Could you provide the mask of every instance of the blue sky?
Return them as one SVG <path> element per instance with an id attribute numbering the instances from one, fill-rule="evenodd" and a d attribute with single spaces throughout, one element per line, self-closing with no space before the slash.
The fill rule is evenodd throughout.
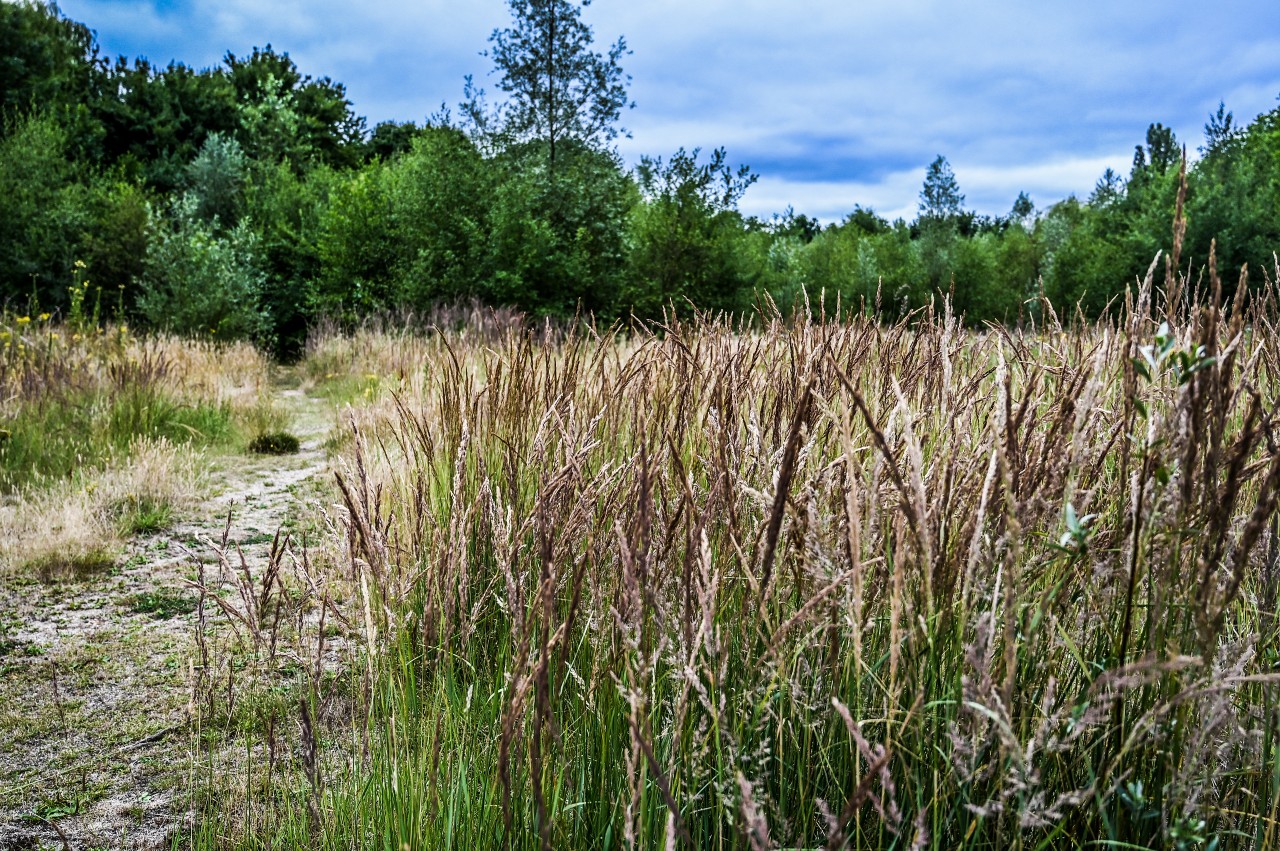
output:
<path id="1" fill-rule="evenodd" d="M 1007 212 L 1018 192 L 1026 190 L 1041 208 L 1072 193 L 1086 195 L 1108 165 L 1127 175 L 1133 149 L 1153 120 L 1172 126 L 1193 156 L 1209 113 L 1223 100 L 1241 123 L 1275 107 L 1280 90 L 1280 3 L 1275 0 L 1162 1 L 1031 0 L 961 4 L 929 0 L 773 0 L 597 0 L 584 13 L 601 46 L 624 34 L 634 54 L 624 60 L 637 106 L 623 118 L 633 137 L 619 141 L 620 152 L 632 164 L 643 154 L 666 155 L 678 148 L 726 146 L 731 162 L 749 164 L 761 177 L 740 205 L 745 212 L 766 216 L 787 206 L 835 222 L 859 203 L 889 217 L 914 217 L 925 168 L 938 153 L 948 157 L 970 208 L 992 214 Z M 62 0 L 62 12 L 96 30 L 104 51 L 204 67 L 268 43 L 291 54 L 303 72 L 344 82 L 357 112 L 370 119 L 421 120 L 443 103 L 457 105 L 467 72 L 484 85 L 490 65 L 480 54 L 491 31 L 509 20 L 504 0 L 67 0 Z"/>

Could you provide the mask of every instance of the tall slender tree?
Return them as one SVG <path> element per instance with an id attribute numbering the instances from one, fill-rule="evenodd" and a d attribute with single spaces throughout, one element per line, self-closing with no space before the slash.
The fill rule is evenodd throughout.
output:
<path id="1" fill-rule="evenodd" d="M 921 223 L 949 221 L 961 214 L 964 197 L 960 190 L 952 168 L 944 156 L 938 155 L 928 168 L 921 193 L 919 207 Z"/>
<path id="2" fill-rule="evenodd" d="M 591 0 L 508 0 L 513 20 L 511 27 L 495 30 L 490 37 L 492 47 L 483 54 L 493 59 L 499 89 L 506 95 L 505 101 L 493 111 L 484 106 L 483 92 L 467 80 L 467 101 L 461 106 L 465 119 L 487 139 L 505 145 L 536 140 L 546 145 L 548 169 L 554 170 L 558 151 L 568 141 L 596 148 L 627 132 L 617 125 L 623 109 L 633 107 L 626 90 L 631 78 L 620 68 L 620 59 L 629 52 L 622 36 L 604 53 L 593 51 L 593 29 L 581 20 L 581 11 Z"/>

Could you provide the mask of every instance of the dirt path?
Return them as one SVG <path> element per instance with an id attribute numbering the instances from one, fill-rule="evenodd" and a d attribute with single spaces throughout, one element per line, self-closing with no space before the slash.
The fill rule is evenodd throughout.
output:
<path id="1" fill-rule="evenodd" d="M 231 536 L 252 566 L 264 562 L 276 530 L 297 523 L 303 505 L 320 493 L 328 468 L 324 442 L 334 423 L 332 408 L 324 401 L 281 386 L 276 396 L 291 414 L 291 431 L 303 441 L 300 453 L 284 456 L 214 455 L 203 502 L 164 532 L 134 540 L 110 570 L 52 583 L 0 569 L 0 850 L 38 848 L 168 848 L 173 835 L 190 819 L 184 774 L 190 768 L 190 689 L 196 597 L 185 582 L 196 577 L 199 562 L 217 564 L 210 543 L 222 540 L 229 509 L 232 513 Z"/>

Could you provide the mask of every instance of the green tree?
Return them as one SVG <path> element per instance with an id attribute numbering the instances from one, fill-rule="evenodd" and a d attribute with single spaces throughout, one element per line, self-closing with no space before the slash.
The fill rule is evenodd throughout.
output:
<path id="1" fill-rule="evenodd" d="M 82 24 L 64 18 L 55 3 L 29 0 L 0 3 L 0 115 L 10 119 L 40 111 L 55 118 L 69 131 L 68 143 L 77 156 L 93 154 L 102 138 L 102 128 L 92 119 L 87 105 L 107 90 L 104 67 L 93 32 Z M 14 126 L 0 127 L 0 133 L 8 133 Z"/>
<path id="2" fill-rule="evenodd" d="M 321 165 L 300 175 L 286 162 L 254 169 L 245 194 L 245 217 L 257 236 L 265 277 L 259 302 L 270 318 L 270 334 L 277 355 L 283 358 L 293 358 L 302 352 L 308 328 L 318 306 L 317 281 L 322 277 L 321 246 L 323 237 L 321 225 L 331 189 L 343 174 Z"/>
<path id="3" fill-rule="evenodd" d="M 1202 153 L 1207 153 L 1231 142 L 1238 135 L 1238 129 L 1234 124 L 1234 117 L 1232 113 L 1226 110 L 1224 102 L 1220 101 L 1216 113 L 1210 115 L 1209 120 L 1204 126 L 1205 140 L 1204 146 L 1200 149 Z"/>
<path id="4" fill-rule="evenodd" d="M 255 48 L 250 56 L 241 59 L 229 52 L 224 61 L 227 75 L 236 94 L 239 120 L 239 139 L 247 152 L 256 159 L 267 162 L 289 161 L 298 169 L 313 159 L 332 166 L 349 167 L 359 163 L 363 150 L 364 121 L 353 113 L 343 85 L 325 77 L 315 79 L 301 73 L 287 53 L 276 53 L 269 44 L 264 48 Z"/>
<path id="5" fill-rule="evenodd" d="M 393 271 L 400 261 L 402 248 L 388 224 L 391 220 L 387 173 L 389 165 L 376 162 L 356 172 L 350 173 L 335 181 L 320 217 L 317 246 L 320 269 L 316 284 L 317 307 L 321 312 L 351 318 L 394 306 L 396 299 Z"/>
<path id="6" fill-rule="evenodd" d="M 490 214 L 488 267 L 493 270 L 483 296 L 491 303 L 516 306 L 540 314 L 571 315 L 579 309 L 605 316 L 616 314 L 626 258 L 626 217 L 636 202 L 636 190 L 613 152 L 566 144 L 552 173 L 539 146 L 512 149 L 501 157 Z"/>
<path id="7" fill-rule="evenodd" d="M 137 307 L 151 325 L 187 335 L 214 335 L 217 339 L 266 338 L 270 319 L 258 304 L 264 280 L 257 238 L 244 221 L 221 234 L 197 215 L 197 199 L 188 192 L 175 201 L 169 225 L 162 227 L 149 248 Z"/>
<path id="8" fill-rule="evenodd" d="M 144 261 L 148 251 L 152 228 L 151 206 L 144 190 L 135 183 L 108 175 L 91 182 L 86 202 L 91 219 L 77 253 L 85 261 L 87 279 L 99 289 L 103 308 L 113 310 L 120 307 L 127 315 L 135 305 L 138 283 L 144 271 Z"/>
<path id="9" fill-rule="evenodd" d="M 104 162 L 119 164 L 160 193 L 170 193 L 182 189 L 188 165 L 211 135 L 232 136 L 239 130 L 235 92 L 224 72 L 216 69 L 197 71 L 176 62 L 160 70 L 141 58 L 131 64 L 121 56 L 110 73 L 113 96 L 98 101 L 94 107 L 106 131 L 102 153 Z"/>
<path id="10" fill-rule="evenodd" d="M 951 221 L 961 214 L 965 196 L 960 191 L 953 170 L 944 156 L 939 155 L 928 167 L 920 196 L 919 215 L 922 226 L 928 223 Z"/>
<path id="11" fill-rule="evenodd" d="M 637 181 L 645 202 L 634 209 L 631 220 L 631 278 L 624 300 L 624 307 L 641 316 L 657 316 L 669 303 L 684 311 L 686 298 L 699 307 L 711 309 L 735 309 L 748 306 L 743 302 L 743 290 L 752 283 L 744 278 L 735 245 L 744 232 L 744 224 L 735 206 L 756 178 L 748 167 L 730 168 L 723 148 L 715 150 L 707 162 L 699 163 L 699 148 L 687 153 L 682 147 L 667 162 L 645 156 L 636 170 Z"/>
<path id="12" fill-rule="evenodd" d="M 447 127 L 426 127 L 418 131 L 408 151 L 392 162 L 386 172 L 391 228 L 400 251 L 395 270 L 397 297 L 403 305 L 421 309 L 437 302 L 466 300 L 483 294 L 489 278 L 490 259 L 487 253 L 490 205 L 494 182 L 494 164 L 485 162 L 475 144 L 459 129 Z"/>
<path id="13" fill-rule="evenodd" d="M 598 147 L 625 132 L 616 125 L 623 109 L 630 106 L 626 89 L 630 79 L 622 70 L 618 61 L 629 52 L 622 36 L 604 53 L 592 51 L 593 32 L 581 19 L 581 10 L 590 0 L 580 4 L 566 0 L 509 0 L 513 26 L 495 30 L 490 37 L 491 47 L 485 54 L 494 61 L 498 89 L 505 94 L 505 101 L 491 112 L 485 105 L 482 92 L 467 78 L 467 101 L 461 106 L 464 117 L 486 140 L 496 141 L 499 148 L 535 140 L 545 146 L 548 175 L 555 172 L 558 152 L 567 141 L 579 146 Z"/>
<path id="14" fill-rule="evenodd" d="M 413 122 L 381 121 L 374 127 L 365 143 L 365 156 L 366 160 L 379 159 L 385 161 L 409 151 L 415 138 L 421 133 L 425 132 L 426 128 L 420 128 Z"/>
<path id="15" fill-rule="evenodd" d="M 48 310 L 65 304 L 74 263 L 80 256 L 82 239 L 93 221 L 79 167 L 68 158 L 68 132 L 53 118 L 36 114 L 5 123 L 8 131 L 0 139 L 0 246 L 0 303 L 23 304 L 34 294 L 42 307 Z"/>
<path id="16" fill-rule="evenodd" d="M 196 200 L 195 215 L 204 221 L 231 228 L 238 222 L 242 210 L 244 187 L 247 176 L 247 161 L 243 151 L 234 138 L 215 133 L 207 137 L 198 154 L 187 167 L 185 176 L 187 189 Z"/>
<path id="17" fill-rule="evenodd" d="M 1019 223 L 1025 226 L 1032 220 L 1035 214 L 1035 206 L 1029 195 L 1025 191 L 1021 191 L 1015 201 L 1010 212 L 1009 221 Z"/>

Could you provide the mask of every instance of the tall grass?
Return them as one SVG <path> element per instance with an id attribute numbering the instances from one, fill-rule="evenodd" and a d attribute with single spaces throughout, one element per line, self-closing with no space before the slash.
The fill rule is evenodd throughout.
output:
<path id="1" fill-rule="evenodd" d="M 153 533 L 172 522 L 175 509 L 194 504 L 198 472 L 194 451 L 240 439 L 269 406 L 264 402 L 269 366 L 265 357 L 248 345 L 216 345 L 164 336 L 136 337 L 123 324 L 99 329 L 83 322 L 52 323 L 47 315 L 34 317 L 6 315 L 0 318 L 0 494 L 0 569 L 16 568 L 49 579 L 95 575 L 112 566 L 121 541 L 137 533 Z"/>
<path id="2" fill-rule="evenodd" d="M 1274 284 L 1253 300 L 1224 306 L 1215 269 L 1201 291 L 1171 273 L 1157 292 L 1154 271 L 1109 321 L 968 332 L 948 313 L 923 312 L 888 327 L 866 319 L 767 315 L 753 328 L 711 317 L 644 328 L 569 331 L 556 338 L 514 330 L 365 339 L 376 358 L 410 370 L 400 388 L 355 417 L 342 474 L 342 553 L 328 572 L 299 548 L 294 591 L 271 579 L 299 627 L 291 703 L 268 714 L 273 773 L 264 770 L 267 720 L 234 729 L 250 766 L 216 782 L 247 795 L 249 815 L 234 821 L 212 797 L 194 847 L 577 848 L 1274 848 L 1280 841 L 1276 503 L 1280 488 L 1275 375 L 1280 363 Z M 202 697 L 213 717 L 235 699 L 211 681 Z M 323 637 L 338 629 L 348 662 L 336 668 Z M 293 735 L 293 774 L 277 766 L 280 736 Z M 350 345 L 330 338 L 312 352 Z"/>
<path id="3" fill-rule="evenodd" d="M 0 326 L 0 490 L 13 491 L 30 485 L 60 480 L 126 456 L 130 445 L 138 438 L 201 445 L 226 441 L 235 434 L 235 423 L 249 389 L 266 381 L 267 361 L 249 346 L 217 346 L 162 337 L 137 338 L 124 325 L 98 329 L 52 323 L 46 317 L 4 316 Z"/>

